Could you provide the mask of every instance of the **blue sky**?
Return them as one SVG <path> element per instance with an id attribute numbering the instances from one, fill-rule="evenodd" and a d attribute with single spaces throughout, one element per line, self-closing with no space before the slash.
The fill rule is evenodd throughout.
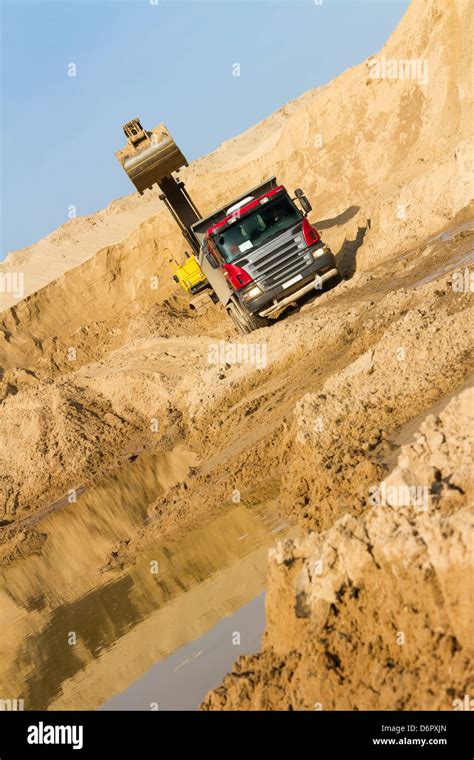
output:
<path id="1" fill-rule="evenodd" d="M 322 0 L 322 6 L 311 0 L 111 0 L 42 1 L 0 0 L 2 15 L 2 141 L 1 220 L 0 259 L 10 251 L 31 244 L 67 220 L 68 206 L 75 205 L 79 216 L 104 208 L 112 199 L 129 193 L 134 189 L 112 153 L 124 143 L 120 124 L 137 115 L 148 129 L 163 120 L 190 161 L 215 149 L 222 141 L 240 133 L 303 92 L 323 84 L 380 49 L 405 12 L 410 0 Z M 232 65 L 240 63 L 240 77 L 232 76 Z M 76 65 L 76 77 L 68 76 L 68 64 Z"/>

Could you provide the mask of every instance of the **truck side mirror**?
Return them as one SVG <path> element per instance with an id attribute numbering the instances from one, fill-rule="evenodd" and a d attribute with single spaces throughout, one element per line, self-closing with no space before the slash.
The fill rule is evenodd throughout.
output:
<path id="1" fill-rule="evenodd" d="M 302 208 L 305 213 L 306 214 L 310 213 L 312 209 L 312 205 L 310 203 L 308 199 L 304 194 L 299 197 L 299 201 Z"/>
<path id="2" fill-rule="evenodd" d="M 294 192 L 296 198 L 299 202 L 306 215 L 313 209 L 308 199 L 305 195 L 301 188 L 297 188 Z"/>

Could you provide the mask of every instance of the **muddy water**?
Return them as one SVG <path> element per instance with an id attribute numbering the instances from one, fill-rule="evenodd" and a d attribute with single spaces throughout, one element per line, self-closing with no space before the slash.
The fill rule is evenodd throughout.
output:
<path id="1" fill-rule="evenodd" d="M 232 615 L 224 617 L 207 633 L 176 651 L 170 656 L 160 661 L 124 691 L 105 703 L 101 708 L 105 710 L 197 710 L 208 692 L 219 685 L 227 673 L 231 670 L 238 656 L 244 654 L 253 654 L 260 651 L 265 621 L 264 593 L 247 603 Z"/>
<path id="2" fill-rule="evenodd" d="M 433 238 L 428 241 L 429 245 L 428 251 L 431 258 L 437 254 L 441 253 L 445 250 L 446 246 L 450 246 L 450 252 L 449 259 L 437 265 L 428 274 L 416 279 L 412 284 L 413 287 L 419 288 L 426 284 L 455 271 L 460 270 L 472 264 L 474 260 L 473 242 L 471 233 L 474 229 L 474 219 L 469 221 L 456 225 Z M 459 236 L 458 240 L 454 239 Z"/>
<path id="3" fill-rule="evenodd" d="M 470 266 L 474 261 L 474 252 L 472 249 L 473 244 L 471 240 L 456 253 L 448 263 L 441 265 L 427 275 L 415 281 L 413 286 L 419 288 L 428 283 L 436 280 L 443 276 Z M 463 249 L 469 249 L 467 252 Z"/>
<path id="4" fill-rule="evenodd" d="M 286 526 L 278 522 L 272 504 L 257 508 L 238 504 L 225 508 L 214 520 L 201 521 L 169 536 L 140 554 L 132 566 L 116 571 L 101 572 L 113 547 L 140 527 L 146 518 L 148 505 L 174 483 L 184 478 L 196 459 L 191 453 L 178 449 L 168 455 L 142 457 L 79 496 L 76 503 L 64 505 L 46 515 L 35 527 L 48 535 L 41 555 L 31 556 L 0 571 L 0 698 L 23 698 L 26 709 L 94 709 L 125 689 L 156 663 L 207 632 L 223 617 L 231 614 L 262 592 L 265 580 L 267 549 Z"/>
<path id="5" fill-rule="evenodd" d="M 431 238 L 428 242 L 432 243 L 437 241 L 446 242 L 453 239 L 458 234 L 467 230 L 472 230 L 474 227 L 474 220 L 468 220 L 464 222 L 455 225 Z"/>

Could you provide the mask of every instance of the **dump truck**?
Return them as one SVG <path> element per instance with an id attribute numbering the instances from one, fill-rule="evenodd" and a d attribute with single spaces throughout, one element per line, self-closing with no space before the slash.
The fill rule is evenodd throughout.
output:
<path id="1" fill-rule="evenodd" d="M 163 123 L 149 131 L 143 130 L 139 118 L 122 125 L 128 144 L 115 154 L 132 182 L 140 194 L 157 184 L 161 190 L 160 199 L 165 203 L 193 251 L 191 265 L 199 290 L 197 296 L 189 301 L 194 309 L 213 302 L 222 304 L 240 333 L 245 334 L 268 325 L 289 306 L 296 304 L 309 293 L 322 290 L 326 282 L 339 277 L 334 254 L 322 240 L 317 230 L 308 220 L 311 204 L 301 189 L 296 189 L 292 198 L 286 188 L 273 177 L 246 191 L 206 217 L 202 217 L 180 178 L 172 176 L 188 163 Z M 181 266 L 175 266 L 175 278 L 183 285 L 186 281 L 186 271 L 180 272 Z M 186 262 L 181 268 L 190 267 Z M 192 293 L 191 287 L 183 286 Z"/>

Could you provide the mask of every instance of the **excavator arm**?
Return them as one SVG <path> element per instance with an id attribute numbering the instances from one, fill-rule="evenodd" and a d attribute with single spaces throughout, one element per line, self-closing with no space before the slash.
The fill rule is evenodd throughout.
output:
<path id="1" fill-rule="evenodd" d="M 186 190 L 183 182 L 171 175 L 189 164 L 163 123 L 149 131 L 145 130 L 137 117 L 122 126 L 128 143 L 115 154 L 126 173 L 140 194 L 157 184 L 161 190 L 160 199 L 164 201 L 195 253 L 199 252 L 199 244 L 191 229 L 192 225 L 200 219 L 201 215 Z"/>
<path id="2" fill-rule="evenodd" d="M 192 228 L 202 217 L 187 191 L 183 181 L 175 178 L 172 173 L 189 164 L 163 123 L 150 131 L 144 130 L 139 119 L 135 118 L 123 125 L 123 130 L 128 143 L 115 154 L 126 173 L 140 194 L 157 184 L 161 191 L 160 198 L 166 205 L 193 251 L 195 255 L 188 256 L 186 263 L 182 265 L 178 264 L 175 259 L 168 259 L 174 274 L 174 280 L 194 296 L 190 303 L 191 308 L 204 308 L 210 300 L 210 286 L 198 262 L 200 243 Z"/>

